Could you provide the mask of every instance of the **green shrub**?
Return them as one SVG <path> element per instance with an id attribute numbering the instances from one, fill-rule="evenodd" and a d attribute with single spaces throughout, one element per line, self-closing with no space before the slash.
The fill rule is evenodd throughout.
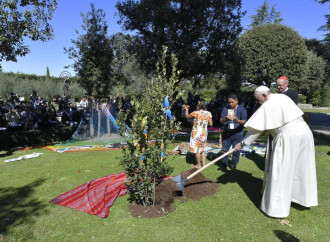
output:
<path id="1" fill-rule="evenodd" d="M 321 102 L 321 94 L 319 90 L 315 90 L 312 94 L 312 95 L 309 102 L 315 106 L 319 106 Z"/>
<path id="2" fill-rule="evenodd" d="M 306 104 L 306 96 L 302 94 L 299 94 L 298 97 L 298 103 L 302 104 Z"/>
<path id="3" fill-rule="evenodd" d="M 212 99 L 216 99 L 217 94 L 217 90 L 215 89 L 202 89 L 204 90 L 200 90 L 198 93 L 202 99 L 206 100 L 208 104 Z"/>
<path id="4" fill-rule="evenodd" d="M 325 84 L 322 90 L 321 91 L 321 99 L 320 106 L 325 107 L 330 107 L 330 88 L 328 84 Z"/>

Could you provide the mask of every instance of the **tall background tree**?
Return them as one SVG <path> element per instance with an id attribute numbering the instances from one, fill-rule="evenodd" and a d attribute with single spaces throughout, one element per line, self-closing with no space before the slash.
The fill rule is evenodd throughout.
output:
<path id="1" fill-rule="evenodd" d="M 111 44 L 113 49 L 114 57 L 112 63 L 113 68 L 114 72 L 114 79 L 116 83 L 120 83 L 124 88 L 123 90 L 125 91 L 124 95 L 134 92 L 141 96 L 145 91 L 148 85 L 150 84 L 151 76 L 144 72 L 139 66 L 136 56 L 134 52 L 135 47 L 138 40 L 136 36 L 121 33 L 117 33 L 111 37 Z M 115 95 L 118 91 L 118 90 L 113 90 Z"/>
<path id="2" fill-rule="evenodd" d="M 0 3 L 0 71 L 1 69 L 1 63 L 3 60 L 17 62 L 17 56 L 25 56 L 29 51 L 29 47 L 24 44 L 24 39 L 27 38 L 35 41 L 39 40 L 46 41 L 53 37 L 53 29 L 49 22 L 53 18 L 53 13 L 57 6 L 57 0 L 43 0 L 39 1 L 31 0 L 1 0 Z"/>
<path id="3" fill-rule="evenodd" d="M 307 58 L 306 67 L 304 70 L 304 74 L 302 78 L 300 83 L 298 84 L 299 92 L 302 93 L 306 94 L 308 96 L 306 97 L 311 96 L 312 92 L 316 90 L 320 91 L 323 85 L 323 83 L 325 79 L 325 70 L 326 62 L 323 58 L 318 56 L 312 51 L 308 51 L 307 54 Z"/>
<path id="4" fill-rule="evenodd" d="M 47 65 L 46 71 L 46 75 L 45 80 L 48 81 L 50 80 L 50 73 L 49 68 Z"/>
<path id="5" fill-rule="evenodd" d="M 318 86 L 320 81 L 320 86 L 317 90 L 312 87 L 308 87 L 304 89 L 302 93 L 305 95 L 308 103 L 313 103 L 314 105 L 329 106 L 330 102 L 329 96 L 330 96 L 329 86 L 330 74 L 330 45 L 326 42 L 315 39 L 306 39 L 305 42 L 307 47 L 310 53 L 311 52 L 315 54 L 309 56 L 311 60 L 307 62 L 311 64 L 305 69 L 311 71 L 307 76 L 313 77 L 305 81 L 310 85 L 314 85 L 315 78 L 314 74 L 317 69 L 319 71 L 315 74 L 317 78 L 316 83 Z M 323 76 L 323 80 L 319 78 Z M 315 61 L 317 63 L 312 63 Z"/>
<path id="6" fill-rule="evenodd" d="M 317 30 L 321 31 L 325 31 L 325 37 L 323 41 L 326 47 L 326 52 L 324 52 L 322 56 L 326 61 L 327 62 L 326 67 L 326 77 L 322 87 L 323 87 L 321 91 L 321 100 L 320 104 L 323 106 L 330 106 L 330 14 L 326 14 L 328 15 L 325 15 L 326 20 L 326 24 L 322 26 Z M 318 0 L 319 3 L 324 4 L 328 1 L 329 4 L 330 0 Z"/>
<path id="7" fill-rule="evenodd" d="M 324 31 L 328 33 L 325 34 L 325 37 L 323 41 L 328 44 L 330 45 L 330 14 L 326 14 L 328 15 L 325 15 L 326 20 L 326 24 L 321 26 L 318 30 L 320 31 Z M 317 0 L 317 2 L 321 4 L 325 4 L 326 2 L 330 2 L 330 0 Z"/>
<path id="8" fill-rule="evenodd" d="M 282 20 L 280 11 L 276 11 L 275 5 L 272 6 L 271 11 L 269 11 L 269 5 L 267 1 L 264 1 L 264 2 L 260 7 L 259 9 L 256 9 L 257 13 L 256 15 L 251 15 L 252 23 L 248 26 L 252 28 L 260 25 L 278 23 L 282 23 L 283 19 Z"/>
<path id="9" fill-rule="evenodd" d="M 330 77 L 330 44 L 316 39 L 306 39 L 305 41 L 306 47 L 307 45 L 308 50 L 313 51 L 318 57 L 322 57 L 327 63 L 325 67 L 325 81 L 328 81 L 329 83 Z"/>
<path id="10" fill-rule="evenodd" d="M 306 43 L 309 48 L 313 48 L 313 49 L 317 54 L 318 56 L 322 56 L 328 63 L 326 72 L 327 74 L 327 78 L 329 81 L 330 77 L 330 14 L 326 14 L 328 15 L 325 15 L 326 20 L 326 24 L 321 27 L 317 30 L 326 32 L 324 36 L 326 37 L 320 42 L 314 39 L 310 40 L 311 41 L 306 41 Z M 330 0 L 319 0 L 317 1 L 321 4 L 325 4 L 326 2 L 330 2 Z"/>
<path id="11" fill-rule="evenodd" d="M 303 75 L 307 59 L 307 48 L 303 40 L 295 30 L 280 24 L 269 24 L 265 25 L 261 25 L 245 32 L 239 39 L 236 46 L 240 62 L 239 63 L 241 67 L 241 80 L 251 84 L 260 85 L 266 85 L 270 87 L 271 83 L 278 77 L 282 75 L 287 75 L 290 81 L 290 86 L 296 88 Z"/>
<path id="12" fill-rule="evenodd" d="M 75 40 L 70 40 L 74 46 L 68 48 L 64 48 L 65 53 L 69 54 L 69 58 L 74 60 L 72 66 L 79 78 L 78 82 L 86 91 L 86 95 L 91 95 L 97 97 L 105 97 L 109 95 L 110 90 L 114 84 L 112 67 L 113 53 L 111 42 L 111 39 L 108 35 L 108 27 L 105 18 L 105 14 L 103 10 L 99 9 L 96 10 L 94 4 L 91 4 L 91 10 L 85 14 L 81 14 L 83 18 L 83 23 L 82 28 L 85 33 L 81 35 L 77 30 L 78 38 Z"/>
<path id="13" fill-rule="evenodd" d="M 241 17 L 245 14 L 241 12 L 241 1 L 228 1 L 206 0 L 188 1 L 182 0 L 170 1 L 172 0 L 156 1 L 152 0 L 138 1 L 128 0 L 117 3 L 117 7 L 121 20 L 120 22 L 126 30 L 136 31 L 141 43 L 136 47 L 137 59 L 143 68 L 149 72 L 153 72 L 156 62 L 160 59 L 160 55 L 163 45 L 167 46 L 170 53 L 174 53 L 178 59 L 178 69 L 183 70 L 179 78 L 195 78 L 196 83 L 203 76 L 221 71 L 227 52 L 242 30 L 241 23 Z"/>
<path id="14" fill-rule="evenodd" d="M 225 64 L 226 75 L 227 91 L 230 92 L 239 92 L 241 88 L 242 83 L 241 82 L 241 74 L 240 57 L 236 51 L 233 47 L 228 55 L 228 58 Z M 276 5 L 272 5 L 271 11 L 269 8 L 269 3 L 265 0 L 258 10 L 256 8 L 256 15 L 250 15 L 252 22 L 248 27 L 253 28 L 262 25 L 275 24 L 279 24 L 283 22 L 280 11 L 276 11 Z M 259 75 L 265 74 L 266 68 L 263 69 L 259 66 L 256 72 Z M 255 81 L 260 81 L 260 77 L 259 79 Z"/>

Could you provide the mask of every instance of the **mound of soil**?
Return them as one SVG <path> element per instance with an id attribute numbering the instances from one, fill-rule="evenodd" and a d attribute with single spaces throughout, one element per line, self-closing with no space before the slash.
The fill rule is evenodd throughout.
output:
<path id="1" fill-rule="evenodd" d="M 176 183 L 171 179 L 165 180 L 159 184 L 156 188 L 156 192 L 155 205 L 146 207 L 141 204 L 138 204 L 134 202 L 129 205 L 129 209 L 132 215 L 136 217 L 151 218 L 155 218 L 164 216 L 171 212 L 175 211 L 174 202 L 175 199 L 180 199 L 181 202 L 184 202 L 188 199 L 194 200 L 198 200 L 205 196 L 209 196 L 215 193 L 219 185 L 215 182 L 205 177 L 202 173 L 199 173 L 193 177 L 189 180 L 185 182 L 185 186 L 182 192 L 178 191 Z M 186 178 L 188 176 L 197 170 L 196 168 L 192 168 L 191 170 L 181 173 L 182 179 Z"/>

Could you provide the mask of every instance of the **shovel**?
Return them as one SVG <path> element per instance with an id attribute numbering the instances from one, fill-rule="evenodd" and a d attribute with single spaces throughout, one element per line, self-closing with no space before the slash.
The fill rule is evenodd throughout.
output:
<path id="1" fill-rule="evenodd" d="M 235 151 L 234 147 L 233 149 L 230 150 L 212 161 L 196 171 L 187 177 L 188 178 L 183 179 L 181 174 L 173 178 L 171 179 L 176 182 L 178 190 L 179 191 L 183 191 L 184 189 L 184 183 L 202 171 L 219 160 L 229 155 Z"/>

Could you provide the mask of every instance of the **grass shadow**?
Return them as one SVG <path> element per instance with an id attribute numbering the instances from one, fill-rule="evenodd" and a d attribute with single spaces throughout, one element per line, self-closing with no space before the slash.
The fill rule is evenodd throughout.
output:
<path id="1" fill-rule="evenodd" d="M 246 158 L 254 162 L 256 165 L 260 170 L 264 171 L 265 161 L 265 160 L 264 156 L 262 156 L 258 154 L 254 153 L 256 154 L 249 154 L 245 155 Z"/>
<path id="2" fill-rule="evenodd" d="M 294 236 L 289 233 L 279 230 L 275 230 L 273 231 L 276 236 L 280 241 L 285 242 L 298 242 L 301 241 Z"/>
<path id="3" fill-rule="evenodd" d="M 291 207 L 297 210 L 301 211 L 310 210 L 310 208 L 309 207 L 305 207 L 299 204 L 292 202 L 291 205 Z"/>
<path id="4" fill-rule="evenodd" d="M 262 196 L 261 191 L 263 182 L 262 179 L 261 179 L 254 177 L 249 173 L 243 171 L 237 170 L 234 172 L 229 171 L 218 177 L 217 182 L 222 184 L 233 183 L 238 183 L 248 197 L 258 209 L 259 209 Z"/>
<path id="5" fill-rule="evenodd" d="M 313 132 L 313 134 L 315 145 L 320 145 L 325 146 L 329 145 L 329 137 L 327 135 L 315 132 Z"/>
<path id="6" fill-rule="evenodd" d="M 24 224 L 28 224 L 30 226 L 33 224 L 36 216 L 40 215 L 40 212 L 45 209 L 46 206 L 42 202 L 35 198 L 31 198 L 34 192 L 35 188 L 39 186 L 44 183 L 46 179 L 39 179 L 26 185 L 21 187 L 14 187 L 0 188 L 0 234 L 5 234 L 12 226 L 16 226 Z"/>
<path id="7" fill-rule="evenodd" d="M 186 134 L 188 135 L 176 135 L 174 139 L 173 138 L 173 143 L 189 142 L 190 138 L 190 134 Z"/>
<path id="8" fill-rule="evenodd" d="M 14 148 L 34 147 L 43 146 L 48 144 L 52 144 L 65 141 L 69 139 L 75 131 L 76 127 L 70 126 L 65 127 L 56 127 L 47 129 L 43 129 L 23 131 L 8 132 L 0 134 L 0 151 L 8 151 Z"/>
<path id="9" fill-rule="evenodd" d="M 198 164 L 197 163 L 195 156 L 196 155 L 186 155 L 186 163 L 194 165 Z"/>
<path id="10" fill-rule="evenodd" d="M 15 154 L 13 153 L 19 149 L 13 148 L 13 149 L 9 149 L 2 151 L 0 151 L 0 157 L 12 156 L 11 155 L 13 154 Z"/>
<path id="11" fill-rule="evenodd" d="M 196 158 L 194 154 L 188 154 L 190 155 L 186 155 L 186 163 L 194 165 L 198 164 L 197 163 L 197 162 Z M 209 154 L 210 152 L 206 154 L 206 163 L 208 159 L 210 161 L 211 161 L 215 159 L 217 157 L 213 155 L 215 153 Z M 202 156 L 201 158 L 201 164 L 202 162 Z"/>

